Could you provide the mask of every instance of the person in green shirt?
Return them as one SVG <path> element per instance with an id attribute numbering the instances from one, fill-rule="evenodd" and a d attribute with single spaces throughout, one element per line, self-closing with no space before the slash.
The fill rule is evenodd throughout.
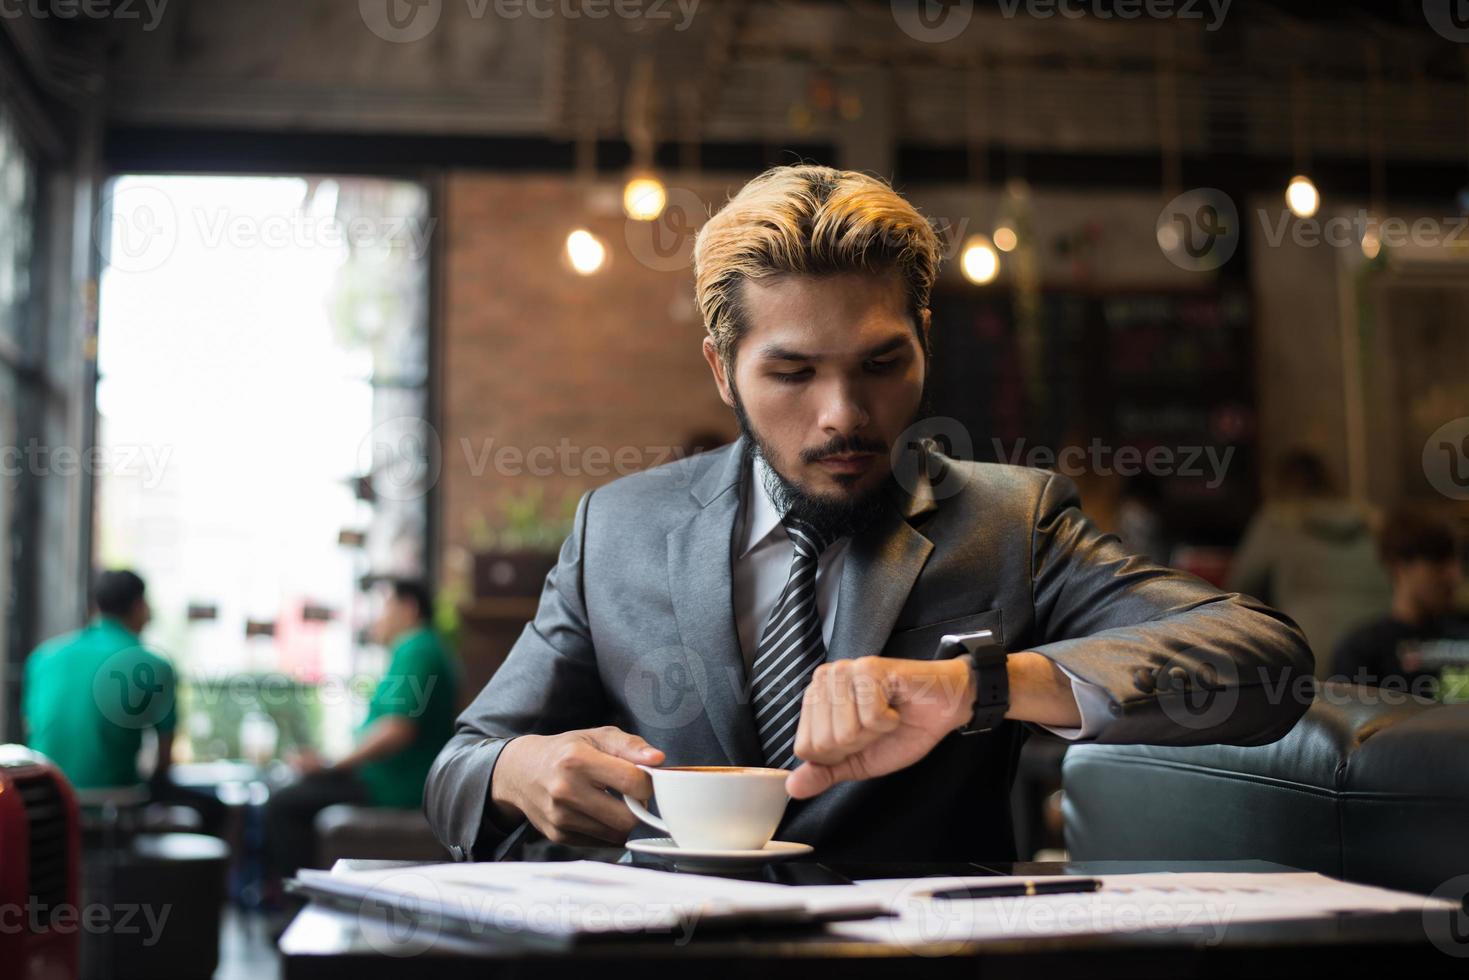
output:
<path id="1" fill-rule="evenodd" d="M 140 634 L 151 618 L 143 580 L 130 570 L 105 571 L 97 580 L 93 597 L 97 615 L 85 628 L 41 644 L 27 659 L 24 670 L 22 708 L 29 746 L 51 759 L 78 790 L 132 786 L 142 783 L 137 761 L 144 731 L 151 729 L 157 734 L 157 762 L 152 777 L 153 784 L 166 784 L 177 717 L 175 673 L 168 661 L 143 647 Z"/>
<path id="2" fill-rule="evenodd" d="M 282 876 L 315 864 L 313 819 L 326 806 L 345 804 L 415 809 L 421 807 L 425 780 L 435 758 L 452 734 L 457 707 L 458 663 L 432 627 L 432 597 L 420 583 L 395 580 L 382 614 L 374 626 L 375 639 L 392 648 L 390 664 L 374 690 L 354 748 L 343 758 L 329 765 L 308 750 L 293 760 L 301 779 L 270 796 L 265 813 L 266 847 L 272 872 Z"/>

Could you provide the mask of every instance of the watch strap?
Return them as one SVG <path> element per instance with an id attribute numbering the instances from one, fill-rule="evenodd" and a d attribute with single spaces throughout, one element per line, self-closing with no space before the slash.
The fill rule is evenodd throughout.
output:
<path id="1" fill-rule="evenodd" d="M 992 730 L 1000 725 L 1009 707 L 1009 690 L 1006 652 L 999 647 L 977 653 L 966 653 L 961 656 L 968 661 L 975 692 L 973 711 L 968 722 L 956 730 L 960 734 L 974 734 Z"/>

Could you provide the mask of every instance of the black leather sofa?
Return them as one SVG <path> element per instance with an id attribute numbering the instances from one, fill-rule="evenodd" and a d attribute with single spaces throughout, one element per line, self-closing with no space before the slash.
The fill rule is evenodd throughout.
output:
<path id="1" fill-rule="evenodd" d="M 1403 694 L 1333 682 L 1318 685 L 1312 706 L 1290 734 L 1270 745 L 1171 747 L 1093 744 L 1072 746 L 1063 762 L 1065 838 L 1073 860 L 1130 859 L 1265 859 L 1354 881 L 1428 893 L 1451 878 L 1469 873 L 1469 705 L 1442 705 Z"/>
<path id="2" fill-rule="evenodd" d="M 314 821 L 318 866 L 329 869 L 339 859 L 401 860 L 421 862 L 447 861 L 451 856 L 438 842 L 421 810 L 343 805 L 334 805 L 320 811 Z"/>

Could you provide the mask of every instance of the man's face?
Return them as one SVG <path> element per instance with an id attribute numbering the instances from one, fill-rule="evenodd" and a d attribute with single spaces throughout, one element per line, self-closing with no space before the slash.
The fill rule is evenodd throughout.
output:
<path id="1" fill-rule="evenodd" d="M 388 645 L 395 641 L 399 636 L 413 628 L 417 619 L 416 608 L 412 603 L 400 598 L 395 594 L 390 593 L 385 601 L 382 612 L 374 624 L 373 637 L 376 642 L 383 645 Z"/>
<path id="2" fill-rule="evenodd" d="M 738 342 L 732 377 L 728 377 L 710 339 L 704 350 L 726 404 L 736 407 L 768 464 L 795 490 L 826 505 L 845 509 L 869 497 L 883 485 L 891 470 L 889 451 L 897 437 L 914 421 L 920 407 L 926 371 L 922 346 L 907 311 L 902 283 L 897 275 L 846 274 L 822 277 L 791 275 L 742 284 L 746 331 Z"/>
<path id="3" fill-rule="evenodd" d="M 151 607 L 145 598 L 140 598 L 133 608 L 128 625 L 134 633 L 141 633 L 151 621 L 152 617 Z"/>

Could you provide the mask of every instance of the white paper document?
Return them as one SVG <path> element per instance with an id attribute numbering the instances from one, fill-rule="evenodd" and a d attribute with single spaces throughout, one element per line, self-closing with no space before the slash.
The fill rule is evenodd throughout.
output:
<path id="1" fill-rule="evenodd" d="M 327 872 L 302 871 L 298 877 L 313 892 L 356 907 L 363 928 L 387 929 L 382 938 L 400 952 L 404 943 L 429 943 L 442 932 L 488 939 L 567 939 L 657 932 L 682 942 L 719 923 L 824 923 L 832 937 L 900 944 L 914 949 L 933 944 L 1107 933 L 1167 933 L 1217 942 L 1231 923 L 1424 909 L 1434 902 L 1452 908 L 1452 903 L 1408 893 L 1342 882 L 1314 873 L 1159 873 L 1099 875 L 1102 887 L 1096 891 L 1014 897 L 954 900 L 930 897 L 933 891 L 967 885 L 991 886 L 1033 880 L 1052 882 L 1085 876 L 1008 877 L 982 876 L 867 880 L 852 885 L 792 886 L 589 861 L 443 864 Z"/>
<path id="2" fill-rule="evenodd" d="M 966 941 L 1112 933 L 1168 933 L 1217 942 L 1231 923 L 1287 920 L 1349 914 L 1421 911 L 1431 904 L 1453 904 L 1410 893 L 1342 882 L 1316 873 L 1184 873 L 1100 874 L 1102 886 L 1098 891 L 1017 897 L 955 900 L 929 898 L 930 891 L 964 885 L 993 885 L 1027 878 L 982 877 L 879 880 L 857 883 L 864 890 L 883 895 L 893 916 L 869 921 L 829 923 L 825 928 L 837 936 L 913 946 Z"/>
<path id="3" fill-rule="evenodd" d="M 297 878 L 313 892 L 356 903 L 366 917 L 389 910 L 413 916 L 417 922 L 403 927 L 502 937 L 523 936 L 566 937 L 654 932 L 690 935 L 701 926 L 723 921 L 797 923 L 835 915 L 877 915 L 886 910 L 882 893 L 850 886 L 811 889 L 591 861 L 439 864 L 367 870 L 301 871 Z"/>

